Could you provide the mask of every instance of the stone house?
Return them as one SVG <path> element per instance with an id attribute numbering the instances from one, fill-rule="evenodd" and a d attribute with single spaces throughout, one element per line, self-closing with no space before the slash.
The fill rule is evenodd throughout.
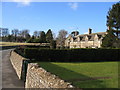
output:
<path id="1" fill-rule="evenodd" d="M 86 34 L 78 35 L 78 32 L 74 32 L 74 34 L 71 34 L 66 38 L 65 43 L 65 47 L 74 48 L 100 48 L 102 43 L 102 40 L 106 33 L 107 35 L 107 32 L 104 32 L 92 33 L 92 29 L 89 28 L 88 33 L 89 34 Z"/>

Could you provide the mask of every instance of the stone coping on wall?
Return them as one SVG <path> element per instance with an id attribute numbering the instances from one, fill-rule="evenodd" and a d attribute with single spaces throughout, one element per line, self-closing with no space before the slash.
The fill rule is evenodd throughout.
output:
<path id="1" fill-rule="evenodd" d="M 26 79 L 25 88 L 74 88 L 73 84 L 72 86 L 71 83 L 67 82 L 65 82 L 65 81 L 61 79 L 57 76 L 51 73 L 46 71 L 46 70 L 39 66 L 38 65 L 37 63 L 29 63 L 28 66 Z"/>

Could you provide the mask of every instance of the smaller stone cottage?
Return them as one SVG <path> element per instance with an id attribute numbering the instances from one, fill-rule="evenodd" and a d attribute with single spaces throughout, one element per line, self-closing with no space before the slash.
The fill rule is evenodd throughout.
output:
<path id="1" fill-rule="evenodd" d="M 104 32 L 92 33 L 92 29 L 89 28 L 88 33 L 89 34 L 84 34 L 78 35 L 78 31 L 75 31 L 73 35 L 73 33 L 68 36 L 65 41 L 65 47 L 74 48 L 100 48 L 102 43 L 102 40 L 106 33 L 107 35 L 107 32 Z"/>

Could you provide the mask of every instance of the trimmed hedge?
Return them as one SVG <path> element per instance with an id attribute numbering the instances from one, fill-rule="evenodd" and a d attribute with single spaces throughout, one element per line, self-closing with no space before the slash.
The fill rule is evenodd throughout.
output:
<path id="1" fill-rule="evenodd" d="M 39 46 L 35 45 L 25 45 L 26 47 L 31 48 L 50 48 L 50 46 L 43 46 L 37 45 Z"/>
<path id="2" fill-rule="evenodd" d="M 119 61 L 120 59 L 120 49 L 66 49 L 62 50 L 58 49 L 46 49 L 30 48 L 26 48 L 24 51 L 25 57 L 27 58 L 34 59 L 38 61 L 45 61 L 60 62 L 91 62 L 106 61 Z"/>

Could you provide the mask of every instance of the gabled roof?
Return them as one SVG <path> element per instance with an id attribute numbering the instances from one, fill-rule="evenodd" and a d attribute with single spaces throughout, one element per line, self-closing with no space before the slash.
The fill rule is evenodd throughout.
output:
<path id="1" fill-rule="evenodd" d="M 93 41 L 96 34 L 97 35 L 99 40 L 100 39 L 104 36 L 102 35 L 108 34 L 105 32 L 97 32 L 99 33 L 86 34 L 77 35 L 76 37 L 79 37 L 81 41 L 85 41 L 85 38 L 87 35 L 88 39 L 88 40 Z"/>
<path id="2" fill-rule="evenodd" d="M 106 32 L 100 32 L 96 33 L 86 34 L 77 35 L 76 37 L 81 36 L 92 35 L 98 34 L 99 35 L 103 35 L 108 33 Z"/>
<path id="3" fill-rule="evenodd" d="M 107 32 L 99 32 L 97 33 L 86 34 L 82 34 L 80 35 L 74 36 L 70 34 L 66 39 L 71 39 L 72 37 L 74 41 L 77 41 L 77 38 L 80 38 L 80 41 L 85 41 L 85 37 L 88 37 L 88 41 L 94 41 L 94 38 L 96 34 L 97 36 L 99 41 L 106 33 L 107 35 Z"/>

